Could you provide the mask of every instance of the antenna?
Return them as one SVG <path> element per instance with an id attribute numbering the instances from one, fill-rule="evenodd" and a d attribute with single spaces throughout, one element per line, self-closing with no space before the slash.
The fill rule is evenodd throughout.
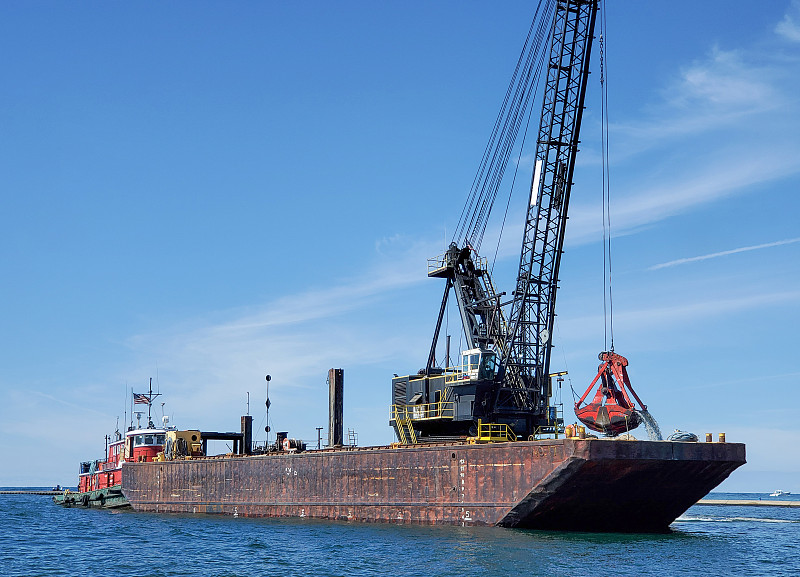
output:
<path id="1" fill-rule="evenodd" d="M 123 423 L 127 423 L 127 405 L 128 404 L 124 403 L 124 412 Z M 126 391 L 125 395 L 127 398 L 127 383 L 126 381 L 125 389 Z"/>

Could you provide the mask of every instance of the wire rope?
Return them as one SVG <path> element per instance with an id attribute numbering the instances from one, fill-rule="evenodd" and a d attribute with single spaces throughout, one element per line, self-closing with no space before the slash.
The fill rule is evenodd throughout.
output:
<path id="1" fill-rule="evenodd" d="M 493 273 L 498 254 L 501 241 L 510 206 L 511 199 L 513 194 L 515 184 L 521 161 L 522 155 L 525 145 L 532 115 L 533 107 L 529 108 L 525 128 L 520 146 L 517 160 L 511 184 L 509 188 L 509 194 L 499 232 L 495 250 L 494 258 L 493 258 L 490 272 Z"/>
<path id="2" fill-rule="evenodd" d="M 495 202 L 499 188 L 532 96 L 538 84 L 545 59 L 547 34 L 556 0 L 540 0 L 538 4 L 525 41 L 492 131 L 453 236 L 453 242 L 463 242 L 478 251 L 482 243 L 488 219 Z"/>
<path id="3" fill-rule="evenodd" d="M 612 240 L 610 210 L 611 189 L 610 182 L 609 137 L 608 92 L 608 69 L 606 12 L 603 8 L 601 12 L 601 32 L 599 40 L 600 58 L 601 114 L 601 146 L 602 168 L 602 205 L 603 251 L 603 283 L 604 343 L 604 349 L 614 352 L 612 274 L 612 253 L 611 248 Z"/>

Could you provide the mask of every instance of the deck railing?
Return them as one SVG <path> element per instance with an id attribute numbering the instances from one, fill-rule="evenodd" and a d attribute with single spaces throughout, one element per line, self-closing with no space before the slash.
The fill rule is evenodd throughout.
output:
<path id="1" fill-rule="evenodd" d="M 471 438 L 472 442 L 479 443 L 487 443 L 517 441 L 517 437 L 513 430 L 508 424 L 500 423 L 484 423 L 478 420 L 478 432 L 477 436 Z"/>
<path id="2" fill-rule="evenodd" d="M 448 265 L 447 253 L 444 253 L 428 259 L 428 272 L 429 276 L 438 271 L 445 269 Z M 488 258 L 479 256 L 473 252 L 473 261 L 477 270 L 480 271 L 484 271 L 488 270 Z"/>
<path id="3" fill-rule="evenodd" d="M 437 419 L 453 419 L 455 415 L 455 409 L 454 402 L 450 401 L 439 401 L 439 402 L 409 405 L 392 405 L 392 420 L 404 420 L 419 421 Z"/>

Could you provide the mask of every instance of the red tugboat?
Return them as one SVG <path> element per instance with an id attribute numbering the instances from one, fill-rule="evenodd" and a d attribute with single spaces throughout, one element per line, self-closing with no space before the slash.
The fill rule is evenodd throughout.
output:
<path id="1" fill-rule="evenodd" d="M 62 494 L 52 497 L 55 503 L 69 507 L 73 506 L 115 508 L 130 506 L 122 492 L 122 465 L 127 462 L 147 462 L 155 460 L 164 447 L 166 433 L 173 428 L 167 426 L 168 419 L 164 417 L 164 427 L 158 429 L 151 420 L 150 411 L 153 399 L 161 393 L 152 393 L 152 382 L 148 394 L 133 394 L 133 404 L 148 404 L 148 425 L 144 428 L 131 424 L 123 437 L 119 430 L 115 431 L 112 441 L 107 446 L 105 458 L 101 460 L 86 461 L 80 463 L 77 493 L 66 489 Z"/>

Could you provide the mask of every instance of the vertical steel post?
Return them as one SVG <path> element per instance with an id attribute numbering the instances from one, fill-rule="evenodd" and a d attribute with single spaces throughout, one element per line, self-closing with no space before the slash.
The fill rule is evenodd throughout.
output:
<path id="1" fill-rule="evenodd" d="M 329 370 L 328 378 L 329 388 L 329 446 L 343 446 L 343 369 L 332 369 Z"/>
<path id="2" fill-rule="evenodd" d="M 240 452 L 247 455 L 252 454 L 252 425 L 253 417 L 249 415 L 241 417 L 242 444 L 240 447 Z"/>

